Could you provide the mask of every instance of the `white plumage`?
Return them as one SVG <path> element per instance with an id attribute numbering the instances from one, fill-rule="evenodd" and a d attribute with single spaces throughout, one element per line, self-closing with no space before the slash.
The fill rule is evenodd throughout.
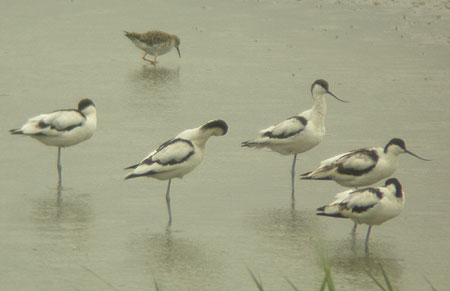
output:
<path id="1" fill-rule="evenodd" d="M 294 188 L 295 166 L 297 154 L 305 152 L 313 148 L 321 142 L 325 133 L 325 126 L 324 122 L 327 108 L 324 97 L 327 94 L 332 96 L 338 100 L 345 102 L 337 97 L 329 91 L 329 86 L 327 81 L 321 79 L 315 81 L 311 87 L 311 93 L 314 100 L 314 104 L 312 108 L 298 115 L 294 116 L 275 125 L 260 131 L 259 136 L 254 139 L 242 143 L 242 147 L 263 148 L 268 148 L 283 155 L 294 155 L 291 172 L 292 182 L 292 206 L 295 206 Z"/>
<path id="2" fill-rule="evenodd" d="M 366 238 L 366 250 L 368 250 L 368 242 L 372 225 L 379 225 L 399 215 L 404 207 L 405 201 L 405 194 L 403 193 L 401 184 L 396 178 L 387 179 L 384 187 L 378 187 L 364 188 L 356 190 L 348 190 L 337 194 L 333 202 L 318 209 L 317 215 L 352 219 L 357 224 L 368 224 L 369 227 Z"/>
<path id="3" fill-rule="evenodd" d="M 171 225 L 172 219 L 170 204 L 170 187 L 172 178 L 180 178 L 192 171 L 200 164 L 203 158 L 207 140 L 212 136 L 222 136 L 226 134 L 228 130 L 228 125 L 222 120 L 213 120 L 197 128 L 185 130 L 172 139 L 164 143 L 151 153 L 138 164 L 131 166 L 125 169 L 133 169 L 133 171 L 125 176 L 125 179 L 140 177 L 150 177 L 162 180 L 169 180 L 166 194 L 166 198 L 169 214 L 169 226 Z"/>
<path id="4" fill-rule="evenodd" d="M 406 153 L 423 160 L 429 161 L 418 156 L 406 149 L 405 143 L 402 139 L 396 138 L 392 138 L 384 148 L 379 147 L 375 148 L 368 148 L 360 149 L 341 154 L 323 161 L 317 169 L 301 175 L 301 179 L 316 180 L 333 180 L 342 186 L 351 187 L 356 187 L 369 186 L 375 183 L 391 176 L 396 170 L 398 166 L 398 156 L 402 153 Z"/>
<path id="5" fill-rule="evenodd" d="M 66 147 L 78 144 L 90 138 L 96 129 L 97 125 L 97 117 L 96 108 L 91 99 L 82 99 L 79 103 L 77 109 L 58 110 L 47 114 L 43 114 L 30 118 L 21 128 L 9 130 L 11 134 L 27 135 L 47 145 L 58 147 L 58 160 L 57 164 L 59 176 L 58 186 L 61 186 L 61 166 L 60 159 L 62 147 Z"/>

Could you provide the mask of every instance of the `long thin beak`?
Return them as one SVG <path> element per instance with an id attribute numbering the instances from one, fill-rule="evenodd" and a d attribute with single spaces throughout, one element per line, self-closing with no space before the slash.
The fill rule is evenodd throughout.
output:
<path id="1" fill-rule="evenodd" d="M 405 152 L 421 160 L 427 161 L 431 161 L 433 160 L 423 158 L 418 156 L 418 155 L 415 154 L 407 150 L 405 150 Z"/>
<path id="2" fill-rule="evenodd" d="M 180 58 L 181 58 L 181 55 L 179 47 L 176 47 L 178 53 Z"/>
<path id="3" fill-rule="evenodd" d="M 343 100 L 339 98 L 329 91 L 327 91 L 328 94 L 332 96 L 336 99 L 342 102 L 348 102 L 350 101 Z"/>

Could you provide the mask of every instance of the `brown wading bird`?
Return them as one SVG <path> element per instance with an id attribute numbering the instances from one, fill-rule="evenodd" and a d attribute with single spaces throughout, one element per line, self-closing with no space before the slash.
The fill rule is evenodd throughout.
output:
<path id="1" fill-rule="evenodd" d="M 143 33 L 130 32 L 124 31 L 126 37 L 128 37 L 138 48 L 142 49 L 145 53 L 142 58 L 144 60 L 149 62 L 154 65 L 156 65 L 156 58 L 161 55 L 163 55 L 171 51 L 174 46 L 176 48 L 180 58 L 181 58 L 181 55 L 179 47 L 180 43 L 180 39 L 178 36 L 161 31 L 154 30 Z M 146 59 L 145 56 L 149 54 L 155 57 L 153 60 Z"/>

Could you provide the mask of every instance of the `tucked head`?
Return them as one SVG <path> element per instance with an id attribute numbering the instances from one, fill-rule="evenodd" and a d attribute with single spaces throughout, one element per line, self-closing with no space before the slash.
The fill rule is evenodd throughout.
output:
<path id="1" fill-rule="evenodd" d="M 391 178 L 385 181 L 385 187 L 388 187 L 393 186 L 395 189 L 395 196 L 399 198 L 403 197 L 402 186 L 398 180 L 399 179 L 394 178 Z"/>
<path id="2" fill-rule="evenodd" d="M 329 85 L 327 81 L 323 79 L 318 79 L 312 84 L 311 88 L 311 92 L 313 96 L 320 95 L 328 94 L 332 96 L 336 99 L 342 102 L 349 102 L 341 99 L 340 99 L 331 92 L 329 90 Z"/>
<path id="3" fill-rule="evenodd" d="M 219 119 L 217 120 L 213 120 L 208 122 L 202 126 L 201 125 L 201 130 L 205 131 L 210 130 L 214 131 L 213 132 L 212 135 L 218 136 L 222 136 L 226 134 L 228 130 L 228 126 L 225 121 Z"/>
<path id="4" fill-rule="evenodd" d="M 87 99 L 83 99 L 79 102 L 78 106 L 78 110 L 81 111 L 82 111 L 90 106 L 94 106 L 95 108 L 95 105 L 92 100 L 85 98 Z"/>

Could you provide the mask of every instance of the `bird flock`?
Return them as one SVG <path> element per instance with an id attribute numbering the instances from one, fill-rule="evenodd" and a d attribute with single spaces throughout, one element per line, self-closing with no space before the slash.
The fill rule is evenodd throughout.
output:
<path id="1" fill-rule="evenodd" d="M 407 150 L 404 140 L 393 137 L 384 147 L 358 149 L 334 156 L 321 162 L 318 168 L 300 175 L 301 180 L 331 180 L 350 189 L 336 194 L 334 201 L 317 209 L 316 215 L 351 219 L 354 223 L 353 234 L 358 224 L 369 224 L 365 242 L 366 252 L 372 225 L 379 225 L 401 213 L 405 202 L 405 194 L 399 179 L 391 178 L 398 166 L 399 154 L 406 153 L 422 160 L 429 161 Z M 294 187 L 297 156 L 315 147 L 322 141 L 325 134 L 325 118 L 327 110 L 325 97 L 330 96 L 341 102 L 349 102 L 339 98 L 331 92 L 327 80 L 319 79 L 311 85 L 311 94 L 314 102 L 312 108 L 260 131 L 256 137 L 242 142 L 240 146 L 259 149 L 266 148 L 283 155 L 293 155 L 291 171 L 291 207 L 295 208 L 295 194 Z M 168 180 L 166 200 L 169 217 L 168 226 L 172 226 L 172 215 L 170 199 L 170 186 L 173 178 L 181 178 L 195 169 L 203 160 L 206 143 L 211 136 L 224 136 L 228 131 L 228 124 L 223 120 L 216 118 L 196 128 L 185 130 L 162 144 L 138 163 L 124 169 L 132 171 L 125 175 L 125 180 L 141 177 L 149 177 L 161 180 Z M 94 102 L 89 99 L 82 99 L 78 104 L 77 109 L 65 109 L 38 115 L 29 119 L 21 128 L 9 130 L 11 134 L 29 136 L 48 146 L 58 147 L 57 165 L 58 175 L 58 190 L 62 187 L 61 149 L 81 143 L 92 137 L 97 127 L 97 112 Z M 158 57 L 165 54 L 175 47 L 180 57 L 180 37 L 161 31 L 149 31 L 145 33 L 128 32 L 124 31 L 125 35 L 140 49 L 146 53 L 141 58 L 156 66 Z M 385 179 L 384 186 L 377 187 L 371 186 Z M 153 60 L 145 59 L 146 54 L 153 55 Z"/>

